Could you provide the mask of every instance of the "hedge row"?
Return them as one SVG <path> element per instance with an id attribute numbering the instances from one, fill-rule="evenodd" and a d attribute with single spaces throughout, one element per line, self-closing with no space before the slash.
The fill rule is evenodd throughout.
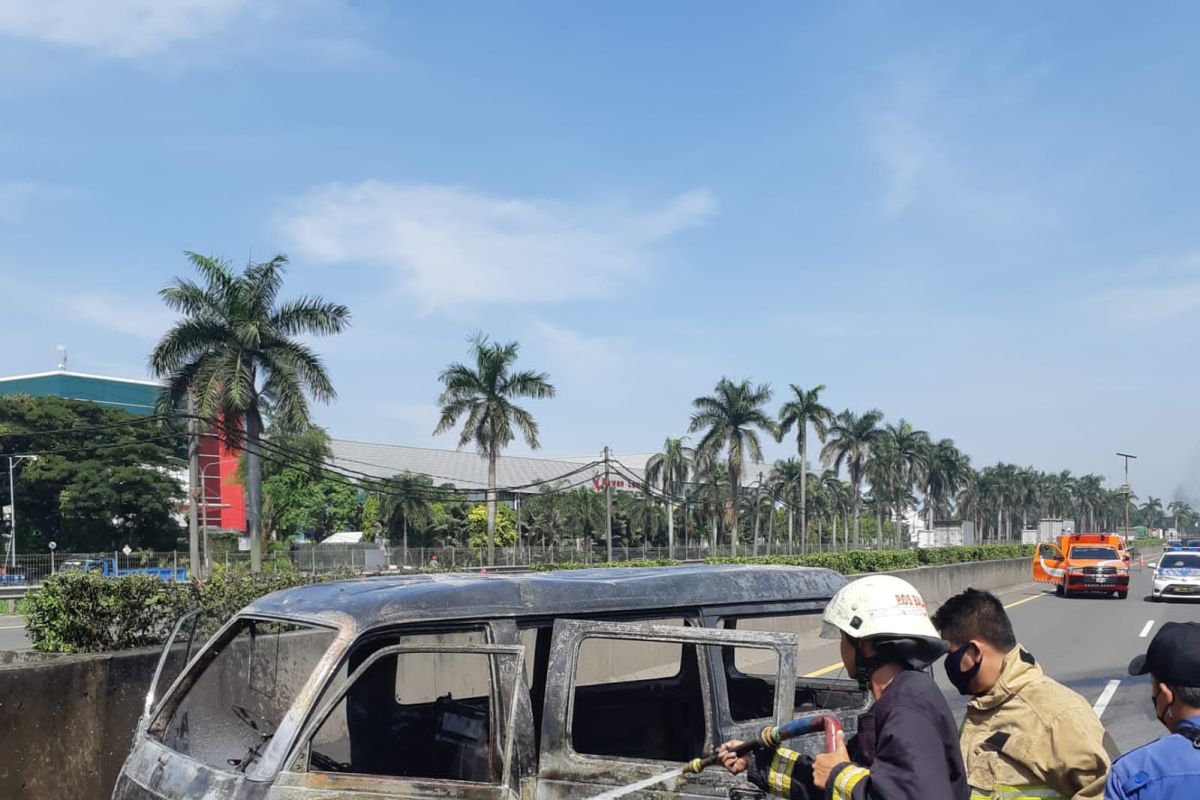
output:
<path id="1" fill-rule="evenodd" d="M 203 608 L 197 637 L 206 638 L 235 613 L 259 597 L 275 591 L 333 578 L 329 576 L 315 578 L 300 572 L 261 573 L 256 575 L 231 571 L 220 573 L 203 582 L 167 583 L 154 576 L 133 574 L 116 578 L 106 578 L 93 573 L 63 572 L 45 580 L 39 589 L 22 600 L 19 607 L 26 620 L 26 629 L 35 650 L 64 653 L 99 652 L 162 644 L 183 612 L 199 606 Z"/>
<path id="2" fill-rule="evenodd" d="M 262 595 L 292 587 L 341 578 L 349 575 L 314 576 L 298 571 L 252 574 L 236 571 L 222 571 L 203 582 L 167 583 L 149 575 L 132 575 L 108 579 L 92 573 L 62 572 L 44 581 L 40 589 L 23 600 L 20 607 L 35 650 L 65 653 L 99 652 L 162 644 L 183 612 L 199 606 L 203 609 L 198 637 L 206 638 L 235 613 Z M 711 559 L 709 563 L 771 564 L 824 567 L 846 574 L 903 569 L 931 565 L 1030 557 L 1033 547 L 1017 545 L 991 545 L 896 551 L 859 551 L 731 559 Z M 534 565 L 533 569 L 543 571 L 597 567 L 624 567 L 672 566 L 681 562 L 659 559 L 598 565 L 572 562 Z"/>
<path id="3" fill-rule="evenodd" d="M 798 556 L 776 556 L 706 559 L 707 564 L 763 564 L 820 567 L 828 568 L 843 574 L 889 571 L 926 566 L 1032 557 L 1034 549 L 1032 545 L 1009 544 L 948 547 L 904 550 L 827 552 Z M 682 563 L 665 559 L 658 559 L 597 565 L 580 562 L 566 562 L 555 564 L 534 564 L 532 569 L 543 571 L 592 568 L 597 566 L 614 567 L 669 566 Z"/>

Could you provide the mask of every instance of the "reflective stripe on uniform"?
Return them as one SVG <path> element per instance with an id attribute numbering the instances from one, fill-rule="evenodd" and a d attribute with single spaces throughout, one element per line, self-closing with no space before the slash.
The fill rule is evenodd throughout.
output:
<path id="1" fill-rule="evenodd" d="M 767 779 L 770 789 L 784 797 L 790 797 L 793 769 L 799 757 L 799 753 L 783 748 L 778 748 L 769 767 Z"/>
<path id="2" fill-rule="evenodd" d="M 834 784 L 833 796 L 834 800 L 850 800 L 855 786 L 870 774 L 868 769 L 851 764 L 849 764 L 840 771 Z"/>

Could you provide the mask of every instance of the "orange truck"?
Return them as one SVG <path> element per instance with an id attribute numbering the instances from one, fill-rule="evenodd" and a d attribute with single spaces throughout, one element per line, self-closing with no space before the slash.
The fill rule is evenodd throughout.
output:
<path id="1" fill-rule="evenodd" d="M 1129 585 L 1129 562 L 1123 539 L 1115 534 L 1079 533 L 1058 537 L 1056 544 L 1040 544 L 1032 561 L 1032 574 L 1035 581 L 1053 584 L 1060 596 L 1087 593 L 1115 594 L 1120 599 L 1127 598 Z"/>

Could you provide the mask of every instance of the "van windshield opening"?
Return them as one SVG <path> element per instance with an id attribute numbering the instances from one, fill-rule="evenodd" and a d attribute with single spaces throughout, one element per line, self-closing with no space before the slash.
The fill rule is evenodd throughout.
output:
<path id="1" fill-rule="evenodd" d="M 1070 557 L 1077 559 L 1094 559 L 1098 560 L 1103 559 L 1116 560 L 1120 558 L 1115 548 L 1100 546 L 1085 546 L 1083 547 L 1073 547 L 1070 551 Z"/>
<path id="2" fill-rule="evenodd" d="M 216 769 L 244 772 L 262 753 L 300 691 L 335 638 L 334 630 L 268 620 L 242 619 L 205 650 L 149 730 L 168 747 Z"/>

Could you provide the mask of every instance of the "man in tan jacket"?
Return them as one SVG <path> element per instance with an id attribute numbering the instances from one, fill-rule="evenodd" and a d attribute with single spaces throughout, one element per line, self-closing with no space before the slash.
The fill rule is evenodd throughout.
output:
<path id="1" fill-rule="evenodd" d="M 948 678 L 963 695 L 972 695 L 961 731 L 960 743 L 972 800 L 1088 800 L 1102 797 L 1111 759 L 1106 749 L 1104 728 L 1084 697 L 1043 674 L 1034 657 L 1018 644 L 1003 605 L 990 593 L 969 589 L 947 600 L 932 617 L 934 625 L 951 648 L 945 663 Z"/>

